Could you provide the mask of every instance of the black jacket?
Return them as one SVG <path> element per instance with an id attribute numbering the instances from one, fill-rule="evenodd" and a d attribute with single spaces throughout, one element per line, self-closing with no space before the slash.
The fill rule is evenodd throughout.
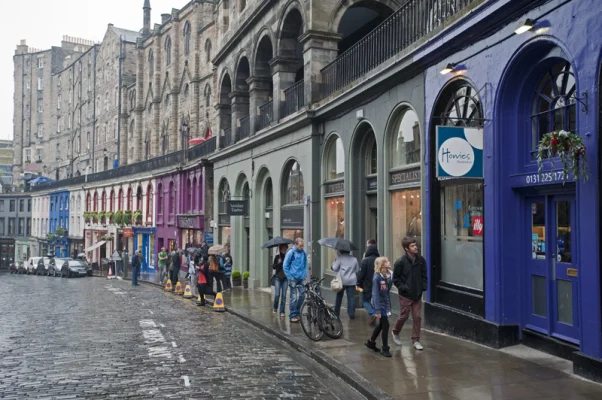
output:
<path id="1" fill-rule="evenodd" d="M 280 279 L 286 279 L 286 276 L 283 270 L 283 262 L 286 255 L 287 254 L 283 254 L 279 253 L 275 256 L 272 267 L 274 271 L 274 275 Z"/>
<path id="2" fill-rule="evenodd" d="M 427 290 L 428 281 L 427 276 L 426 261 L 421 255 L 417 255 L 413 263 L 406 254 L 397 260 L 394 265 L 393 281 L 398 290 L 399 295 L 414 301 L 418 300 L 422 297 L 422 292 Z"/>
<path id="3" fill-rule="evenodd" d="M 375 270 L 375 265 L 374 265 L 376 258 L 380 256 L 376 245 L 370 245 L 367 249 L 365 254 L 365 258 L 361 262 L 360 270 L 357 275 L 357 285 L 363 289 L 364 297 L 370 299 L 372 295 L 372 282 Z"/>

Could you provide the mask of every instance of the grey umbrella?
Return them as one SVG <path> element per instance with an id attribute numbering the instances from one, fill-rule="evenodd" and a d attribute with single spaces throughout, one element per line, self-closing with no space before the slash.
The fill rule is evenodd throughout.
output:
<path id="1" fill-rule="evenodd" d="M 318 243 L 322 246 L 331 248 L 337 250 L 348 251 L 359 250 L 359 248 L 352 242 L 348 240 L 341 238 L 337 238 L 327 237 L 319 240 Z"/>
<path id="2" fill-rule="evenodd" d="M 277 247 L 283 244 L 289 245 L 287 244 L 293 244 L 294 242 L 295 241 L 289 239 L 283 238 L 278 236 L 264 243 L 261 247 L 261 249 Z"/>

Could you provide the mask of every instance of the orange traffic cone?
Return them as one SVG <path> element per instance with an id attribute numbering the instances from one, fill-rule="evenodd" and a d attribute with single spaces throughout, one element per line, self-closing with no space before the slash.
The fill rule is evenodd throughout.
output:
<path id="1" fill-rule="evenodd" d="M 167 284 L 166 282 L 165 290 L 168 291 L 172 291 L 173 289 L 172 283 L 170 278 L 169 280 L 168 278 Z"/>
<path id="2" fill-rule="evenodd" d="M 226 310 L 222 293 L 220 292 L 216 294 L 213 306 L 213 311 L 220 312 L 225 312 Z"/>
<path id="3" fill-rule="evenodd" d="M 112 272 L 112 267 L 110 267 L 108 272 L 107 279 L 115 279 L 115 277 Z"/>
<path id="4" fill-rule="evenodd" d="M 189 284 L 187 284 L 185 288 L 183 297 L 186 298 L 192 298 L 192 296 L 191 289 Z"/>
<path id="5" fill-rule="evenodd" d="M 176 283 L 175 294 L 180 295 L 184 294 L 183 293 L 181 282 Z"/>

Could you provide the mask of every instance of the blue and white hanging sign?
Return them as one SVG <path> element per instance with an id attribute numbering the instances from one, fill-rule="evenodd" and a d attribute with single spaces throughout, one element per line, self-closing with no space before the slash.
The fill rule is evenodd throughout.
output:
<path id="1" fill-rule="evenodd" d="M 437 177 L 441 179 L 458 178 L 483 178 L 483 128 L 477 128 L 441 126 L 437 126 L 436 129 L 437 136 L 436 140 L 437 146 Z"/>

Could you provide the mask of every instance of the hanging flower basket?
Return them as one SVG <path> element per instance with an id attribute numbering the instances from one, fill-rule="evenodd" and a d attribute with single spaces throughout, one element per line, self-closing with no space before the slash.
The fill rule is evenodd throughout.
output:
<path id="1" fill-rule="evenodd" d="M 554 158 L 558 157 L 563 165 L 563 184 L 565 183 L 570 173 L 572 173 L 574 180 L 580 180 L 587 181 L 588 175 L 586 153 L 587 148 L 580 136 L 572 132 L 561 130 L 545 134 L 540 141 L 538 145 L 537 152 L 538 172 L 543 170 L 544 160 L 549 160 L 554 168 Z"/>

